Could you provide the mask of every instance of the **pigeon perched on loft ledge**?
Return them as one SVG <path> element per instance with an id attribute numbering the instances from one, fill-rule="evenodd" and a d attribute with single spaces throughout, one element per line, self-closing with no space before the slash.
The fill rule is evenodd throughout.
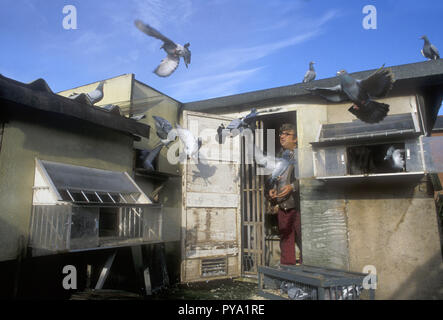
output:
<path id="1" fill-rule="evenodd" d="M 397 170 L 404 171 L 405 167 L 404 168 L 405 163 L 403 153 L 404 155 L 405 150 L 404 149 L 400 149 L 393 146 L 390 146 L 387 151 L 386 155 L 384 158 L 385 161 L 390 161 L 391 164 L 393 168 Z"/>
<path id="2" fill-rule="evenodd" d="M 303 83 L 308 83 L 314 81 L 316 77 L 316 73 L 314 67 L 315 62 L 313 62 L 311 61 L 309 65 L 309 69 L 305 74 L 303 81 Z"/>
<path id="3" fill-rule="evenodd" d="M 394 80 L 394 76 L 391 70 L 383 67 L 383 66 L 366 78 L 361 80 L 355 79 L 344 70 L 337 72 L 340 83 L 336 86 L 328 88 L 305 88 L 312 93 L 322 97 L 331 102 L 342 102 L 351 100 L 353 104 L 348 110 L 363 122 L 370 123 L 377 123 L 383 120 L 389 112 L 389 105 L 387 104 L 374 101 L 373 99 L 385 97 L 393 87 Z"/>
<path id="4" fill-rule="evenodd" d="M 163 59 L 158 67 L 154 71 L 154 73 L 161 77 L 167 77 L 173 73 L 177 68 L 180 61 L 180 57 L 182 57 L 187 68 L 191 61 L 191 51 L 189 50 L 190 42 L 183 45 L 177 44 L 171 40 L 149 25 L 144 23 L 139 20 L 135 20 L 135 24 L 138 29 L 143 32 L 150 36 L 158 39 L 164 42 L 160 49 L 164 49 L 167 54 L 166 58 Z"/>
<path id="5" fill-rule="evenodd" d="M 430 42 L 427 36 L 425 35 L 419 38 L 424 40 L 424 45 L 422 50 L 421 51 L 422 55 L 426 58 L 431 60 L 435 60 L 440 59 L 440 57 L 438 49 L 432 44 Z"/>

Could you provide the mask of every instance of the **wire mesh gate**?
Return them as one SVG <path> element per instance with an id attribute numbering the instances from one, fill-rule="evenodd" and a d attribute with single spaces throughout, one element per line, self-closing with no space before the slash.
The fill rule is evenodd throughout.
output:
<path id="1" fill-rule="evenodd" d="M 264 175 L 257 175 L 257 166 L 255 162 L 247 163 L 251 161 L 246 161 L 246 154 L 245 137 L 243 137 L 241 145 L 242 147 L 241 172 L 241 191 L 242 225 L 242 276 L 256 277 L 258 274 L 258 266 L 264 265 L 265 238 L 264 221 L 265 204 L 264 191 Z M 263 150 L 263 136 L 260 130 L 256 130 L 254 136 L 255 145 L 259 147 Z M 257 120 L 256 128 L 259 129 L 263 128 L 263 123 Z"/>

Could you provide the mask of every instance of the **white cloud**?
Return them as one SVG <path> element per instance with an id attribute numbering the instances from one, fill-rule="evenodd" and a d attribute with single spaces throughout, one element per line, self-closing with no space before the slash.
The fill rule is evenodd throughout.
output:
<path id="1" fill-rule="evenodd" d="M 306 20 L 300 21 L 303 25 L 304 32 L 282 40 L 255 45 L 247 47 L 233 48 L 227 48 L 207 53 L 202 53 L 193 56 L 193 60 L 199 62 L 191 65 L 188 76 L 196 76 L 191 80 L 187 80 L 170 86 L 178 89 L 172 94 L 182 101 L 186 101 L 187 97 L 195 97 L 195 92 L 199 92 L 199 99 L 203 99 L 237 93 L 240 85 L 248 80 L 252 75 L 256 76 L 263 67 L 257 66 L 244 70 L 236 70 L 249 63 L 253 63 L 276 53 L 281 50 L 293 47 L 314 38 L 323 32 L 323 26 L 338 15 L 338 11 L 332 10 L 327 12 L 322 16 L 314 20 Z M 225 72 L 222 74 L 218 74 L 221 70 Z"/>
<path id="2" fill-rule="evenodd" d="M 136 11 L 139 15 L 139 19 L 148 23 L 155 28 L 161 29 L 168 23 L 180 25 L 188 20 L 191 16 L 193 12 L 192 1 L 190 0 L 133 0 L 132 2 L 135 6 Z"/>
<path id="3" fill-rule="evenodd" d="M 229 72 L 220 74 L 203 76 L 171 85 L 170 88 L 176 88 L 174 91 L 173 96 L 178 98 L 181 101 L 185 101 L 194 95 L 195 92 L 199 92 L 200 99 L 209 98 L 219 96 L 224 96 L 236 93 L 238 85 L 245 81 L 259 72 L 263 68 L 261 67 L 256 68 Z"/>

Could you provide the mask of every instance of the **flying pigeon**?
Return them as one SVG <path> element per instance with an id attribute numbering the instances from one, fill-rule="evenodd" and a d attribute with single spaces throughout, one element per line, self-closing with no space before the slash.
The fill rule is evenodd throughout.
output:
<path id="1" fill-rule="evenodd" d="M 403 170 L 404 168 L 405 161 L 404 161 L 402 153 L 404 152 L 404 150 L 395 148 L 394 146 L 390 146 L 387 151 L 386 155 L 384 158 L 385 162 L 387 160 L 391 160 L 392 166 L 396 169 Z"/>
<path id="2" fill-rule="evenodd" d="M 308 83 L 314 80 L 315 80 L 316 74 L 315 70 L 313 65 L 315 64 L 314 62 L 310 62 L 309 67 L 309 69 L 305 74 L 303 81 L 303 83 Z"/>
<path id="3" fill-rule="evenodd" d="M 159 144 L 151 150 L 142 150 L 140 153 L 140 159 L 142 160 L 143 166 L 146 169 L 150 171 L 154 171 L 155 170 L 153 164 L 153 162 L 160 152 L 160 151 L 164 145 L 163 144 Z"/>
<path id="4" fill-rule="evenodd" d="M 245 128 L 250 128 L 254 130 L 255 128 L 255 120 L 259 112 L 254 108 L 252 108 L 250 113 L 244 117 L 232 120 L 226 128 L 226 130 L 230 132 L 232 137 L 236 136 L 237 134 L 242 132 Z"/>
<path id="5" fill-rule="evenodd" d="M 431 60 L 435 60 L 440 59 L 439 52 L 437 48 L 432 44 L 430 42 L 427 36 L 425 35 L 420 38 L 424 40 L 424 45 L 422 50 L 421 51 L 422 55 L 426 58 L 430 59 Z"/>
<path id="6" fill-rule="evenodd" d="M 96 89 L 92 91 L 85 94 L 86 97 L 91 104 L 92 105 L 102 100 L 104 95 L 103 92 L 103 88 L 105 81 L 100 81 L 100 82 Z M 79 96 L 83 95 L 84 94 L 72 93 L 68 98 L 76 100 Z"/>
<path id="7" fill-rule="evenodd" d="M 163 59 L 158 67 L 154 71 L 158 76 L 162 77 L 166 77 L 170 75 L 175 71 L 178 66 L 180 61 L 180 57 L 183 57 L 184 62 L 187 68 L 191 60 L 191 52 L 189 49 L 190 43 L 187 43 L 183 46 L 174 42 L 149 25 L 144 23 L 139 20 L 135 20 L 135 24 L 138 29 L 150 36 L 158 39 L 164 42 L 161 47 L 167 53 L 167 57 Z"/>
<path id="8" fill-rule="evenodd" d="M 176 129 L 175 129 L 181 141 L 183 142 L 184 146 L 184 151 L 186 155 L 190 158 L 195 158 L 193 159 L 198 160 L 198 152 L 202 144 L 202 142 L 200 138 L 196 138 L 189 130 L 183 128 L 178 124 L 176 124 Z"/>
<path id="9" fill-rule="evenodd" d="M 333 102 L 340 102 L 350 100 L 354 103 L 348 110 L 362 121 L 369 123 L 377 123 L 383 120 L 389 111 L 389 105 L 377 102 L 371 99 L 384 97 L 392 88 L 394 81 L 394 77 L 390 69 L 385 69 L 384 65 L 364 80 L 353 79 L 344 69 L 336 73 L 341 83 L 336 86 L 328 88 L 306 88 L 309 92 L 321 96 L 327 100 Z"/>
<path id="10" fill-rule="evenodd" d="M 157 116 L 152 116 L 155 121 L 156 132 L 157 136 L 161 139 L 161 143 L 165 145 L 167 145 L 171 142 L 175 140 L 176 136 L 171 130 L 173 129 L 172 125 L 165 119 L 161 117 Z"/>
<path id="11" fill-rule="evenodd" d="M 266 183 L 266 188 L 269 190 L 273 188 L 279 180 L 281 175 L 284 173 L 291 164 L 295 165 L 296 161 L 293 157 L 290 150 L 285 150 L 283 153 L 281 158 L 269 156 L 265 156 L 261 150 L 256 145 L 253 153 L 252 150 L 253 145 L 248 143 L 248 151 L 255 156 L 255 160 L 258 166 L 266 168 L 272 172 L 270 176 L 265 183 Z"/>
<path id="12" fill-rule="evenodd" d="M 276 158 L 275 161 L 275 166 L 273 170 L 271 175 L 268 180 L 267 183 L 268 188 L 270 189 L 274 188 L 274 187 L 280 178 L 281 175 L 286 171 L 289 166 L 289 165 L 294 163 L 291 159 L 291 151 L 286 149 L 283 153 L 281 158 Z"/>

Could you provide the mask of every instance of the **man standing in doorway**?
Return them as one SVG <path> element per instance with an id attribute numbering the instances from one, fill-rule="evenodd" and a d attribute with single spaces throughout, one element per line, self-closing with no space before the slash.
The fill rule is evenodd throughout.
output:
<path id="1" fill-rule="evenodd" d="M 299 203 L 297 191 L 298 191 L 298 182 L 295 177 L 294 166 L 290 165 L 286 171 L 279 177 L 277 189 L 270 189 L 268 195 L 272 202 L 278 204 L 278 225 L 280 236 L 280 244 L 281 254 L 280 263 L 283 265 L 295 265 L 297 262 L 295 252 L 295 242 L 300 250 L 300 259 L 299 263 L 302 263 L 301 223 Z M 280 143 L 283 149 L 291 151 L 291 157 L 294 158 L 297 148 L 296 126 L 287 122 L 281 126 L 279 134 Z"/>

